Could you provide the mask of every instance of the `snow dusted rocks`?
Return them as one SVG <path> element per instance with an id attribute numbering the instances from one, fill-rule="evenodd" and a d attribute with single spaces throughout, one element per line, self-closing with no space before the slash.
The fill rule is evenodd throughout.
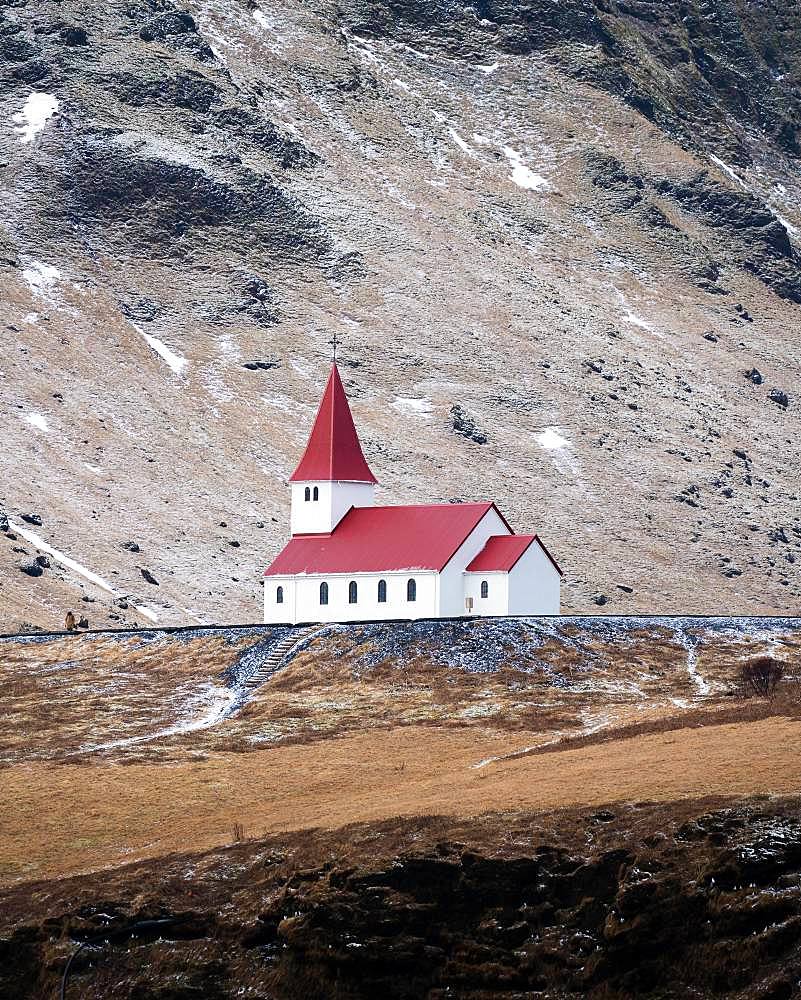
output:
<path id="1" fill-rule="evenodd" d="M 458 434 L 477 444 L 486 444 L 488 439 L 486 433 L 478 427 L 474 418 L 465 412 L 461 405 L 455 403 L 451 408 L 451 419 L 453 430 Z"/>

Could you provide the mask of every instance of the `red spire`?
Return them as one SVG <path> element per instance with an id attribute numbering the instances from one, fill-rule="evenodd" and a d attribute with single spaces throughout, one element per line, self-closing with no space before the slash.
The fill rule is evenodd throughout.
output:
<path id="1" fill-rule="evenodd" d="M 289 482 L 332 481 L 377 483 L 364 458 L 347 399 L 336 364 L 334 364 L 302 459 L 291 477 Z"/>

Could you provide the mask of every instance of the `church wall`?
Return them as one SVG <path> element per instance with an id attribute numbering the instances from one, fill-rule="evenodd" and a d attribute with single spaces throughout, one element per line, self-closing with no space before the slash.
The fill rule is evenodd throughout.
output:
<path id="1" fill-rule="evenodd" d="M 340 622 L 370 620 L 407 619 L 437 617 L 437 574 L 433 572 L 403 572 L 382 574 L 320 575 L 291 578 L 265 577 L 265 622 Z M 387 583 L 387 599 L 385 603 L 378 603 L 378 583 L 382 578 Z M 416 601 L 407 602 L 407 583 L 410 578 L 416 581 Z M 320 584 L 324 581 L 328 583 L 328 605 L 320 605 Z M 357 583 L 357 603 L 349 604 L 349 585 L 352 580 Z M 275 592 L 278 585 L 284 586 L 284 604 L 275 604 Z"/>
<path id="2" fill-rule="evenodd" d="M 491 507 L 465 540 L 440 575 L 439 600 L 436 614 L 441 617 L 461 616 L 467 614 L 465 606 L 464 573 L 466 567 L 484 546 L 488 538 L 493 535 L 505 535 L 511 533 L 497 512 Z"/>
<path id="3" fill-rule="evenodd" d="M 503 616 L 508 614 L 508 574 L 504 572 L 486 572 L 484 573 L 464 573 L 464 587 L 465 597 L 473 597 L 473 612 L 463 611 L 473 616 Z M 486 581 L 488 585 L 488 595 L 485 599 L 481 597 L 481 581 Z"/>
<path id="4" fill-rule="evenodd" d="M 536 541 L 527 550 L 509 573 L 509 604 L 508 615 L 558 615 L 560 611 L 560 595 L 561 579 L 558 572 Z"/>
<path id="5" fill-rule="evenodd" d="M 330 533 L 351 507 L 373 506 L 375 490 L 374 484 L 364 483 L 338 482 L 319 481 L 291 483 L 291 515 L 290 528 L 292 534 L 321 533 Z M 305 501 L 305 492 L 308 487 L 313 498 L 315 487 L 318 491 L 318 499 Z"/>

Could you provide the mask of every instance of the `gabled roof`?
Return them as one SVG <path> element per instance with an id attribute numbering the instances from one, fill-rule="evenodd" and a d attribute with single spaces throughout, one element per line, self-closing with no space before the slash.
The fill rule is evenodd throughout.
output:
<path id="1" fill-rule="evenodd" d="M 466 572 L 510 572 L 528 548 L 536 542 L 554 566 L 561 576 L 562 572 L 560 568 L 537 535 L 496 535 L 489 538 L 484 547 L 467 566 Z"/>
<path id="2" fill-rule="evenodd" d="M 377 573 L 393 571 L 441 571 L 488 511 L 494 509 L 502 517 L 493 503 L 473 503 L 469 504 L 441 504 L 352 508 L 330 534 L 294 535 L 265 572 L 265 576 L 348 573 Z"/>
<path id="3" fill-rule="evenodd" d="M 364 458 L 347 399 L 336 364 L 334 363 L 304 453 L 289 482 L 332 481 L 377 483 Z"/>

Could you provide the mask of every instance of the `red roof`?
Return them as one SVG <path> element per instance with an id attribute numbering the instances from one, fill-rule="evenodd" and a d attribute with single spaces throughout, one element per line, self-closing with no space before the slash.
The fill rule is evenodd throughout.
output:
<path id="1" fill-rule="evenodd" d="M 347 399 L 336 364 L 334 364 L 329 377 L 303 457 L 290 478 L 290 482 L 331 481 L 377 483 L 364 458 Z"/>
<path id="2" fill-rule="evenodd" d="M 496 535 L 489 538 L 484 547 L 475 557 L 466 568 L 466 572 L 509 572 L 516 564 L 532 543 L 536 542 L 560 574 L 564 575 L 558 565 L 537 535 Z"/>
<path id="3" fill-rule="evenodd" d="M 497 510 L 493 503 L 471 503 L 351 508 L 331 534 L 294 535 L 265 572 L 265 576 L 308 574 L 361 573 L 377 573 L 395 570 L 442 570 L 471 532 L 491 508 Z"/>

